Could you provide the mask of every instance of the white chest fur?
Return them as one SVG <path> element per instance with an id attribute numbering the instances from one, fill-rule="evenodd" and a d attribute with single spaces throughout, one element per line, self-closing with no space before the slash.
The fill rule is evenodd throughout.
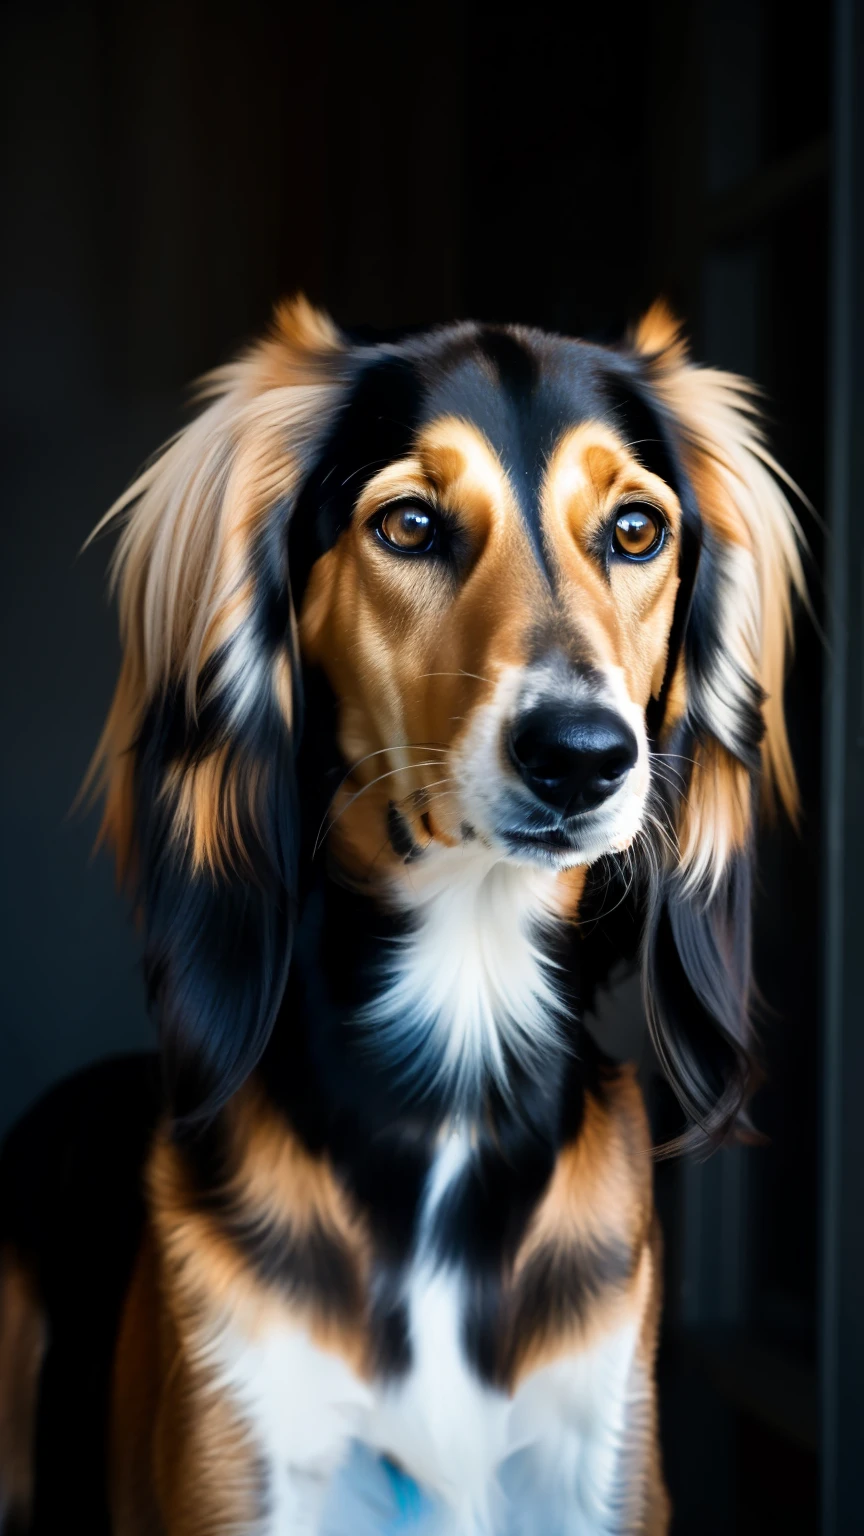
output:
<path id="1" fill-rule="evenodd" d="M 259 1454 L 268 1468 L 269 1501 L 260 1536 L 381 1536 L 400 1527 L 392 1488 L 377 1458 L 382 1453 L 400 1464 L 431 1496 L 424 1521 L 415 1526 L 422 1536 L 604 1536 L 619 1529 L 615 1512 L 623 1437 L 641 1385 L 633 1365 L 638 1326 L 635 1316 L 587 1350 L 564 1357 L 527 1378 L 512 1399 L 483 1385 L 467 1363 L 462 1345 L 464 1278 L 457 1265 L 433 1261 L 435 1215 L 443 1195 L 470 1155 L 467 1139 L 455 1135 L 443 1146 L 429 1176 L 414 1259 L 405 1279 L 413 1360 L 409 1374 L 396 1385 L 361 1383 L 340 1359 L 315 1347 L 301 1329 L 279 1328 L 250 1343 L 228 1328 L 217 1345 L 219 1388 L 228 1392 L 251 1432 Z M 352 1453 L 352 1444 L 370 1448 L 375 1456 Z"/>
<path id="2" fill-rule="evenodd" d="M 259 1536 L 386 1536 L 402 1527 L 392 1486 L 378 1457 L 382 1443 L 431 1494 L 414 1529 L 418 1536 L 612 1536 L 621 1530 L 618 1492 L 622 1476 L 622 1448 L 628 1417 L 640 1393 L 634 1365 L 637 1324 L 626 1324 L 590 1350 L 564 1358 L 529 1377 L 510 1401 L 468 1380 L 452 1340 L 446 1341 L 449 1298 L 429 1292 L 420 1316 L 438 1325 L 401 1393 L 368 1391 L 340 1363 L 292 1331 L 269 1336 L 219 1383 L 233 1395 L 268 1475 L 267 1505 Z"/>
<path id="3" fill-rule="evenodd" d="M 428 1489 L 439 1496 L 454 1513 L 455 1529 L 469 1533 L 491 1530 L 495 1470 L 507 1452 L 508 1398 L 484 1386 L 469 1366 L 462 1345 L 464 1314 L 464 1276 L 457 1262 L 443 1263 L 435 1255 L 436 1213 L 447 1190 L 461 1172 L 471 1152 L 465 1135 L 453 1135 L 443 1146 L 428 1178 L 415 1255 L 406 1288 L 413 1367 L 404 1381 L 379 1393 L 365 1438 L 392 1456 Z"/>
<path id="4" fill-rule="evenodd" d="M 472 1101 L 490 1075 L 506 1090 L 506 1048 L 528 1064 L 538 1060 L 556 1041 L 560 1002 L 555 986 L 555 968 L 541 950 L 541 934 L 556 923 L 554 872 L 515 864 L 482 849 L 464 848 L 434 848 L 411 870 L 410 883 L 398 887 L 393 897 L 414 922 L 413 931 L 395 947 L 386 986 L 361 1017 L 377 1047 L 387 1052 L 393 1063 L 429 1084 L 436 1079 L 456 1107 Z"/>

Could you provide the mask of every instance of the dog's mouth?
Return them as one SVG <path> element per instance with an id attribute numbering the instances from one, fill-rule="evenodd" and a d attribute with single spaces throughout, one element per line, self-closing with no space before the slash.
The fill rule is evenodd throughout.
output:
<path id="1" fill-rule="evenodd" d="M 498 828 L 498 837 L 515 851 L 535 849 L 539 851 L 554 853 L 578 853 L 578 842 L 572 835 L 560 828 L 551 827 L 539 830 L 531 830 L 516 828 Z"/>
<path id="2" fill-rule="evenodd" d="M 633 840 L 635 829 L 616 831 L 610 828 L 569 828 L 558 826 L 538 829 L 512 826 L 496 828 L 494 841 L 515 861 L 537 863 L 562 870 L 575 865 L 590 864 L 605 855 L 623 851 Z"/>
<path id="3" fill-rule="evenodd" d="M 560 869 L 592 863 L 605 856 L 625 851 L 633 842 L 643 821 L 643 795 L 629 791 L 623 786 L 621 793 L 603 807 L 575 816 L 546 818 L 511 795 L 506 796 L 497 816 L 492 822 L 490 843 L 502 849 L 506 855 L 520 862 L 537 862 Z"/>

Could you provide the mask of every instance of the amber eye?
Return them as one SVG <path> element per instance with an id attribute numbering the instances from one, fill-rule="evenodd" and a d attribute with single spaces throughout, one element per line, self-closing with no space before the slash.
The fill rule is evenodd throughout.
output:
<path id="1" fill-rule="evenodd" d="M 407 503 L 387 509 L 377 524 L 377 532 L 382 541 L 390 547 L 404 553 L 428 553 L 435 544 L 437 528 L 435 516 L 430 510 L 417 503 Z"/>
<path id="2" fill-rule="evenodd" d="M 646 559 L 658 553 L 663 543 L 665 527 L 662 517 L 655 509 L 643 504 L 631 504 L 621 510 L 615 520 L 613 534 L 613 546 L 616 553 L 635 560 Z"/>

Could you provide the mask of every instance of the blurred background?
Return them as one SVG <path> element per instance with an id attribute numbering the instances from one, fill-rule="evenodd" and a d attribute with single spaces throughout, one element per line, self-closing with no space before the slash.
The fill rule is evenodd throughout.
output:
<path id="1" fill-rule="evenodd" d="M 862 749 L 864 744 L 862 501 L 864 381 L 864 7 L 838 0 L 797 17 L 777 0 L 660 0 L 654 5 L 375 4 L 85 0 L 72 4 L 7 1 L 3 14 L 5 272 L 0 302 L 4 439 L 2 559 L 3 695 L 0 1130 L 53 1079 L 87 1059 L 149 1043 L 134 937 L 105 856 L 91 857 L 95 821 L 69 812 L 100 728 L 118 665 L 115 622 L 104 595 L 108 544 L 77 553 L 93 523 L 155 446 L 185 420 L 185 385 L 264 325 L 275 298 L 299 286 L 347 325 L 410 326 L 461 316 L 517 321 L 613 341 L 659 292 L 687 318 L 697 358 L 745 372 L 766 389 L 776 452 L 828 525 L 805 513 L 815 624 L 802 618 L 788 702 L 804 807 L 800 829 L 769 828 L 761 844 L 755 935 L 761 1028 L 770 1078 L 755 1108 L 768 1145 L 657 1169 L 669 1271 L 661 1375 L 667 1469 L 680 1533 L 844 1532 L 864 1529 L 857 1467 L 864 1441 L 864 1170 L 856 1128 L 864 1098 Z M 651 1095 L 659 1135 L 670 1110 L 657 1083 Z"/>

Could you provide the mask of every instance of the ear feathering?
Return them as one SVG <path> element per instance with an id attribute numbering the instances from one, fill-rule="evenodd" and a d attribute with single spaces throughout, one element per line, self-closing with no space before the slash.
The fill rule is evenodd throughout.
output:
<path id="1" fill-rule="evenodd" d="M 95 532 L 119 522 L 123 529 L 112 564 L 112 587 L 118 596 L 123 659 L 115 696 L 88 778 L 88 788 L 105 796 L 102 835 L 114 846 L 121 876 L 133 883 L 144 919 L 148 986 L 160 1026 L 176 1111 L 187 1117 L 209 1113 L 242 1082 L 265 1044 L 280 997 L 290 948 L 296 853 L 292 734 L 297 710 L 296 638 L 287 565 L 287 526 L 295 495 L 340 396 L 340 344 L 331 324 L 301 300 L 280 307 L 269 338 L 203 382 L 204 412 L 172 440 L 113 506 Z"/>
<path id="2" fill-rule="evenodd" d="M 768 450 L 760 424 L 755 387 L 735 375 L 691 364 L 677 323 L 663 305 L 653 306 L 631 339 L 647 389 L 682 470 L 684 510 L 698 521 L 701 548 L 680 655 L 671 662 L 675 669 L 659 749 L 677 758 L 684 786 L 664 796 L 676 832 L 675 858 L 664 845 L 649 898 L 644 949 L 644 985 L 649 1024 L 659 1058 L 695 1128 L 665 1151 L 724 1139 L 731 1129 L 749 1133 L 746 1103 L 760 1076 L 752 1053 L 750 943 L 752 841 L 758 797 L 770 808 L 775 794 L 794 821 L 797 811 L 797 791 L 784 719 L 783 694 L 787 656 L 791 647 L 793 593 L 806 601 L 801 530 L 785 491 L 800 494 Z"/>
<path id="3" fill-rule="evenodd" d="M 115 848 L 121 874 L 126 874 L 133 856 L 134 820 L 132 805 L 133 746 L 151 702 L 170 688 L 182 689 L 191 723 L 206 700 L 221 696 L 235 724 L 253 709 L 263 683 L 264 656 L 248 631 L 254 623 L 255 553 L 269 512 L 289 499 L 303 471 L 310 438 L 326 424 L 338 391 L 330 358 L 338 343 L 332 326 L 302 299 L 279 306 L 271 336 L 235 362 L 206 376 L 199 397 L 211 402 L 201 415 L 172 439 L 110 508 L 87 542 L 118 523 L 123 530 L 111 564 L 111 589 L 118 599 L 123 662 L 110 713 L 88 774 L 87 787 L 105 793 L 103 834 Z M 185 786 L 182 818 L 203 862 L 218 865 L 222 825 L 213 818 L 213 837 L 191 823 L 196 798 Z M 287 655 L 275 655 L 271 681 L 290 728 L 292 703 Z M 212 756 L 201 781 L 219 779 Z M 320 352 L 301 350 L 312 343 L 322 346 Z"/>
<path id="4" fill-rule="evenodd" d="M 679 830 L 682 869 L 691 890 L 714 890 L 732 851 L 742 846 L 750 830 L 749 757 L 742 750 L 748 714 L 757 709 L 764 728 L 760 744 L 762 804 L 771 806 L 775 793 L 793 820 L 797 814 L 797 789 L 785 725 L 783 696 L 787 659 L 792 643 L 792 594 L 807 601 L 802 559 L 803 533 L 785 491 L 803 501 L 803 496 L 768 449 L 761 426 L 756 387 L 740 376 L 690 363 L 679 323 L 661 302 L 652 307 L 635 330 L 634 347 L 643 358 L 653 398 L 673 422 L 681 458 L 698 503 L 717 590 L 712 650 L 698 676 L 688 675 L 684 690 L 689 714 L 706 729 L 697 732 L 698 769 L 693 776 L 684 820 Z"/>

